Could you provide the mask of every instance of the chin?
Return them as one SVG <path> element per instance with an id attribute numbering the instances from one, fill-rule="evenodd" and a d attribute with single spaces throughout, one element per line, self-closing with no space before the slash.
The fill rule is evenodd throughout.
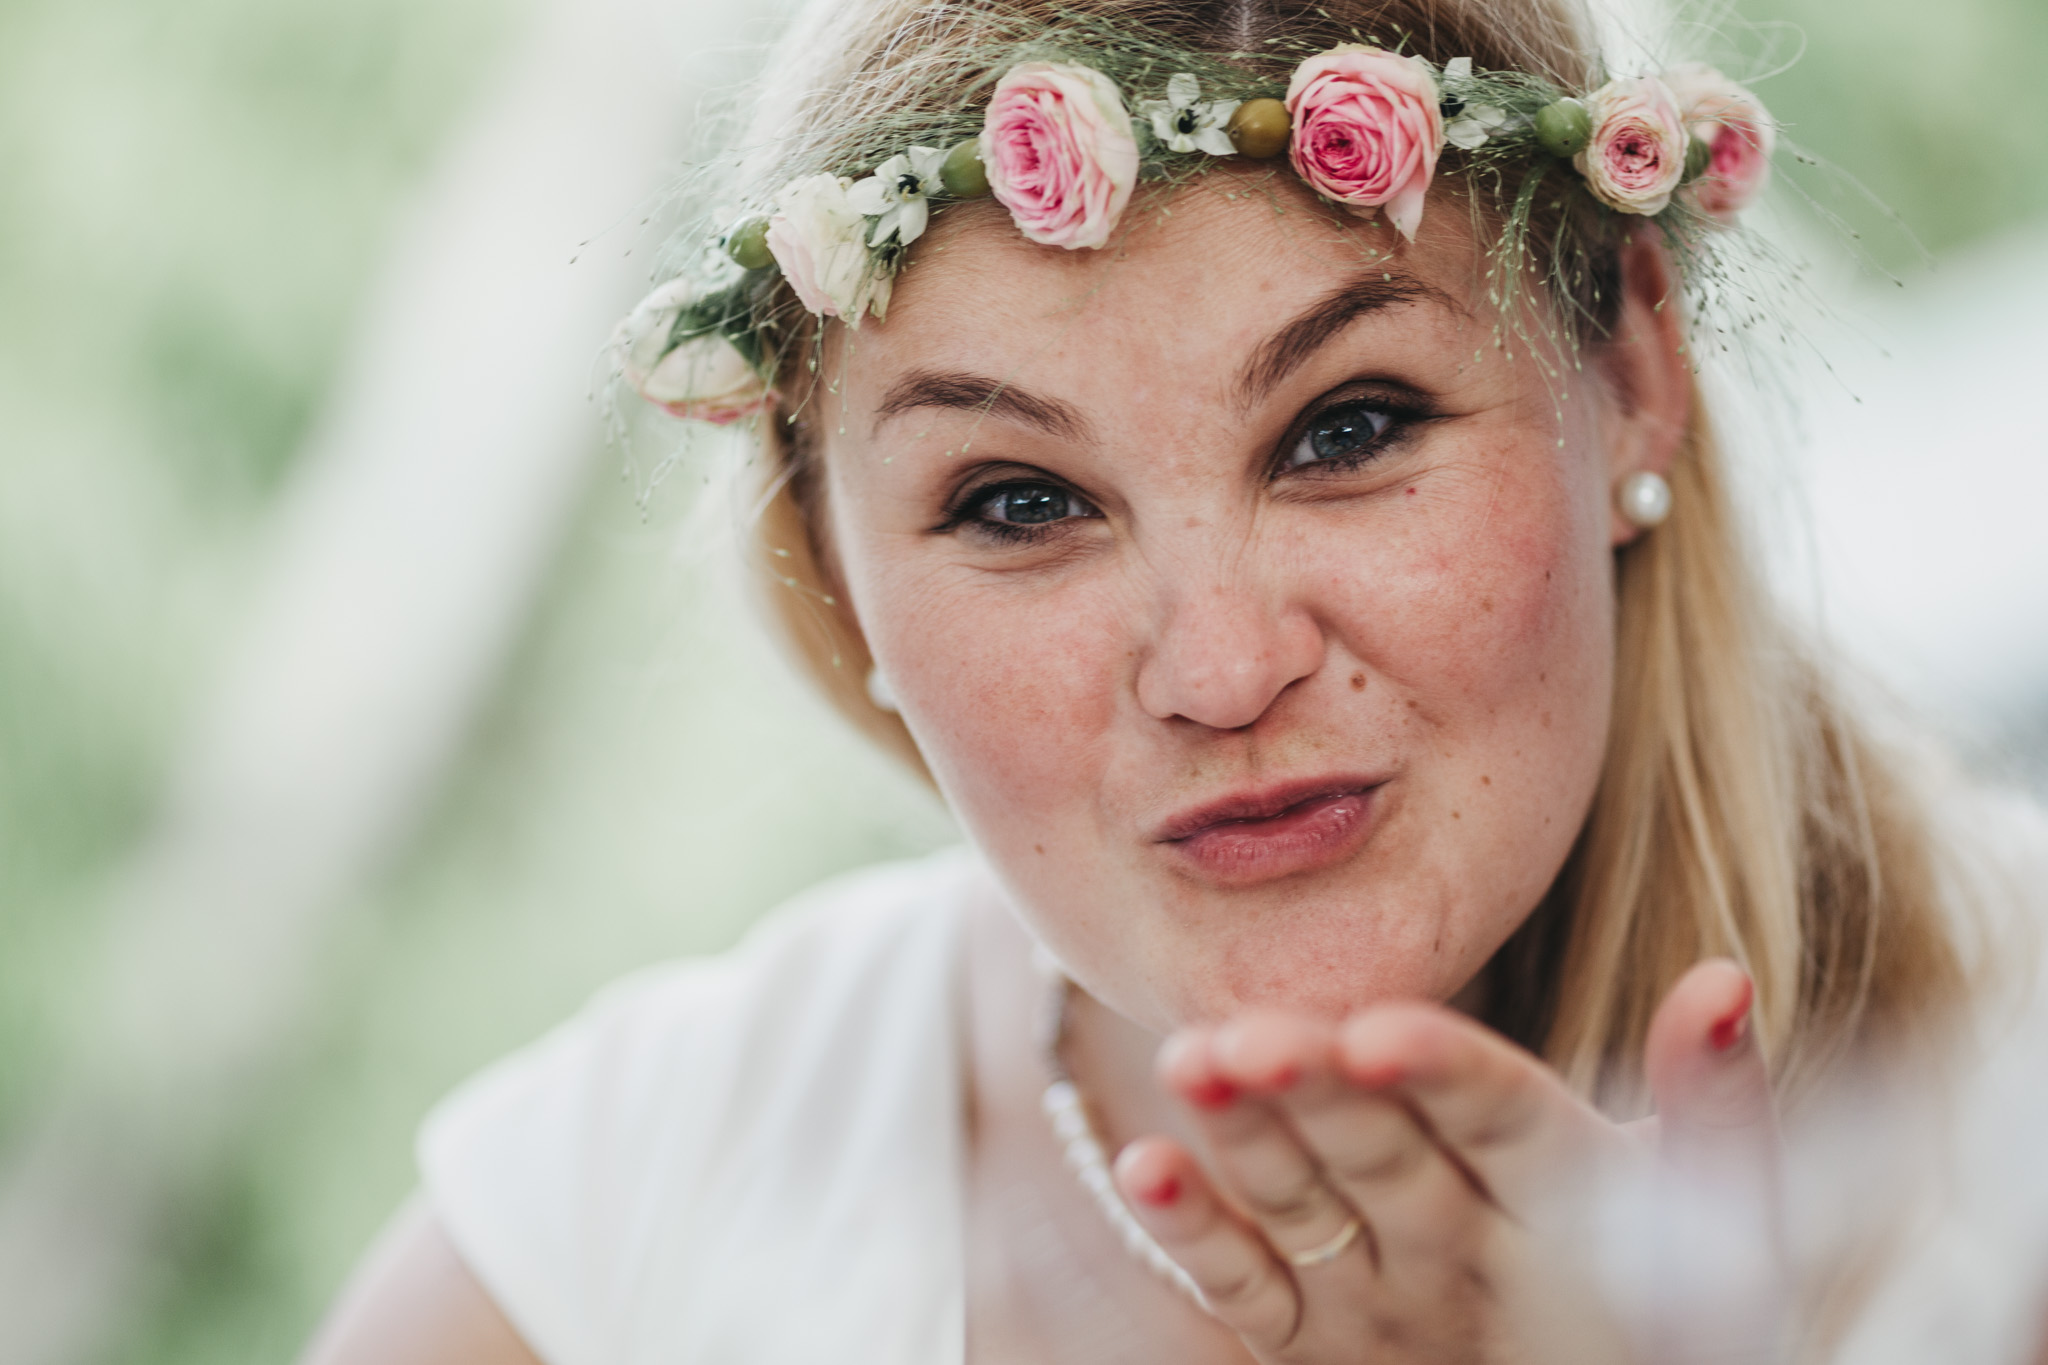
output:
<path id="1" fill-rule="evenodd" d="M 1151 943 L 1126 942 L 1074 964 L 1077 980 L 1104 1001 L 1159 1028 L 1220 1019 L 1247 1009 L 1275 1009 L 1334 1019 L 1392 999 L 1448 1001 L 1463 988 L 1514 925 L 1481 928 L 1469 907 L 1446 905 L 1437 897 L 1395 895 L 1351 879 L 1334 886 L 1303 888 L 1285 896 L 1205 896 L 1201 913 L 1155 920 L 1144 935 Z M 1153 964 L 1135 981 L 1124 964 L 1135 961 Z"/>

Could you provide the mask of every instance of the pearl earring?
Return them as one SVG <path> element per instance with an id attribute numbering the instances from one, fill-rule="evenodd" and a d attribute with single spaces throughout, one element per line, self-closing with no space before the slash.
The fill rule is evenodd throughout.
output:
<path id="1" fill-rule="evenodd" d="M 1617 489 L 1617 503 L 1621 516 L 1632 525 L 1641 529 L 1652 529 L 1664 522 L 1670 514 L 1673 498 L 1671 486 L 1660 474 L 1645 470 L 1632 473 L 1622 480 Z"/>
<path id="2" fill-rule="evenodd" d="M 898 713 L 899 709 L 896 699 L 885 678 L 878 667 L 872 667 L 866 677 L 866 692 L 871 704 L 881 711 L 892 714 Z"/>

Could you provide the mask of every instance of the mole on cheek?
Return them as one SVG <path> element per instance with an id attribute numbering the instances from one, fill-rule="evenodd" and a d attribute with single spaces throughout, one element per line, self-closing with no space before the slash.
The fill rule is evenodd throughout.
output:
<path id="1" fill-rule="evenodd" d="M 1354 691 L 1363 691 L 1366 685 L 1366 679 L 1364 673 L 1354 673 L 1350 679 L 1350 685 Z"/>

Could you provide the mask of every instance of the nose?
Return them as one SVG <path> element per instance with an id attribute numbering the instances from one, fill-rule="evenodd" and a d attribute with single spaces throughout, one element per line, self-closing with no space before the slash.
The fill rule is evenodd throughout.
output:
<path id="1" fill-rule="evenodd" d="M 1327 649 L 1322 630 L 1310 613 L 1259 584 L 1213 578 L 1174 589 L 1165 605 L 1159 634 L 1141 659 L 1137 679 L 1138 701 L 1147 713 L 1159 719 L 1181 718 L 1214 729 L 1239 729 L 1257 722 L 1292 683 L 1316 671 Z"/>

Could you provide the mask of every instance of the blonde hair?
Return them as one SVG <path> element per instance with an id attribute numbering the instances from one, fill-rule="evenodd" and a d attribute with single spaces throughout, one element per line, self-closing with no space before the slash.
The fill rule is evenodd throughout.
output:
<path id="1" fill-rule="evenodd" d="M 1674 496 L 1670 520 L 1617 553 L 1617 660 L 1612 728 L 1597 793 L 1573 853 L 1549 894 L 1487 968 L 1489 1021 L 1543 1055 L 1582 1093 L 1619 1113 L 1641 1106 L 1640 1047 L 1653 1010 L 1680 974 L 1705 956 L 1727 955 L 1745 966 L 1757 984 L 1753 1026 L 1786 1096 L 1853 1050 L 1902 1042 L 1958 1016 L 1969 986 L 1951 923 L 1936 837 L 1898 758 L 1879 747 L 1787 631 L 1748 565 L 1712 427 L 1696 392 L 1691 422 L 1669 474 Z M 1522 69 L 1575 89 L 1594 77 L 1587 23 L 1567 0 L 1372 0 L 1294 5 L 1246 0 L 1175 5 L 1107 0 L 1084 8 L 1157 28 L 1194 48 L 1240 54 L 1278 31 L 1312 41 L 1394 34 L 1437 63 L 1463 54 L 1485 69 Z M 832 585 L 822 538 L 814 437 L 786 411 L 766 427 L 754 545 L 774 583 L 768 606 L 801 663 L 841 714 L 920 772 L 923 762 L 900 719 L 873 706 L 864 685 L 871 662 L 856 619 Z M 912 85 L 948 43 L 964 42 L 990 5 L 837 0 L 776 64 L 782 84 L 768 91 L 764 145 L 818 144 L 855 99 L 870 105 Z M 1074 14 L 1073 3 L 1003 1 L 1004 16 Z M 1577 308 L 1596 325 L 1612 314 L 1612 289 L 1602 308 Z"/>

